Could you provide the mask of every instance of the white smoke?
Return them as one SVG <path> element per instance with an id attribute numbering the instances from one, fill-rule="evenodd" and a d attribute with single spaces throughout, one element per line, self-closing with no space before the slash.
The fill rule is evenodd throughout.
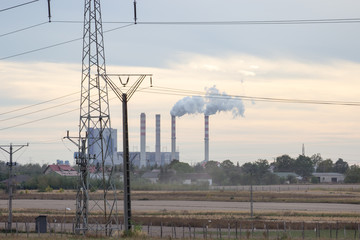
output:
<path id="1" fill-rule="evenodd" d="M 194 114 L 203 113 L 206 115 L 212 115 L 221 112 L 231 111 L 234 117 L 244 116 L 244 105 L 241 99 L 237 97 L 232 97 L 228 95 L 224 92 L 222 93 L 214 86 L 210 88 L 206 88 L 206 93 L 205 97 L 197 96 L 190 97 L 186 97 L 178 101 L 171 110 L 170 114 L 174 116 L 180 117 L 186 114 Z"/>
<path id="2" fill-rule="evenodd" d="M 211 115 L 215 114 L 219 112 L 224 112 L 231 111 L 233 115 L 233 117 L 237 117 L 240 116 L 244 117 L 244 105 L 241 99 L 237 97 L 232 97 L 225 93 L 226 92 L 220 93 L 220 91 L 215 86 L 206 89 L 207 93 L 206 91 L 205 102 L 206 102 L 205 107 L 204 114 L 207 115 Z"/>
<path id="3" fill-rule="evenodd" d="M 174 116 L 180 117 L 186 114 L 194 114 L 203 113 L 204 109 L 204 100 L 202 97 L 198 96 L 195 96 L 191 97 L 186 97 L 178 101 L 173 107 L 170 113 Z"/>

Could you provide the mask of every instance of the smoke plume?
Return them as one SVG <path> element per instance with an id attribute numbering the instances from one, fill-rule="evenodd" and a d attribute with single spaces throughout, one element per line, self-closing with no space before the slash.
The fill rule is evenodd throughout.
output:
<path id="1" fill-rule="evenodd" d="M 244 116 L 244 105 L 241 99 L 237 97 L 232 97 L 228 95 L 224 92 L 222 93 L 214 86 L 210 88 L 206 88 L 206 93 L 205 97 L 197 96 L 190 97 L 186 97 L 178 101 L 173 107 L 170 113 L 174 116 L 180 117 L 186 114 L 197 114 L 202 113 L 206 115 L 211 115 L 215 114 L 219 112 L 224 112 L 231 111 L 234 117 Z"/>
<path id="2" fill-rule="evenodd" d="M 191 97 L 186 97 L 178 101 L 173 107 L 170 113 L 174 116 L 180 117 L 186 114 L 194 114 L 203 113 L 204 109 L 204 100 L 202 97 L 198 96 L 195 96 Z"/>

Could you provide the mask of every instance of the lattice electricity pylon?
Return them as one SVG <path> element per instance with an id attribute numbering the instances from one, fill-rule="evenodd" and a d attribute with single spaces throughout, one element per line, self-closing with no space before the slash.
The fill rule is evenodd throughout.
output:
<path id="1" fill-rule="evenodd" d="M 122 103 L 123 127 L 123 164 L 124 186 L 124 228 L 127 232 L 131 230 L 131 205 L 130 182 L 129 156 L 128 130 L 128 124 L 127 103 L 133 95 L 140 85 L 144 79 L 148 76 L 150 77 L 150 87 L 152 84 L 152 74 L 107 74 L 101 74 L 101 76 L 107 83 L 112 90 Z M 127 85 L 131 82 L 131 78 L 135 76 L 139 78 L 125 91 Z M 113 77 L 118 78 L 121 84 L 116 84 L 111 78 Z M 123 90 L 122 90 L 117 86 L 122 84 Z M 120 78 L 125 77 L 125 81 Z"/>
<path id="2" fill-rule="evenodd" d="M 116 132 L 111 129 L 107 82 L 102 79 L 99 74 L 106 74 L 103 34 L 100 3 L 100 0 L 85 0 L 84 17 L 83 42 L 82 68 L 79 133 L 78 142 L 79 151 L 77 155 L 77 163 L 79 167 L 79 184 L 76 202 L 76 224 L 75 229 L 77 233 L 91 231 L 105 231 L 106 235 L 110 234 L 112 224 L 117 224 L 117 203 L 115 183 L 114 165 L 114 161 L 117 157 L 116 146 Z M 96 194 L 96 190 L 102 190 L 101 194 Z"/>

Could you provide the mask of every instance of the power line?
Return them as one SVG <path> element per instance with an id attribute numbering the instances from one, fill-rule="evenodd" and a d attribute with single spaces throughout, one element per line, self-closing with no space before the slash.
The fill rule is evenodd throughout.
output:
<path id="1" fill-rule="evenodd" d="M 38 1 L 40 0 L 35 0 L 21 4 L 10 7 L 4 9 L 0 9 L 0 13 L 1 12 L 13 9 L 19 7 L 33 3 Z"/>
<path id="2" fill-rule="evenodd" d="M 78 109 L 80 108 L 75 108 L 77 109 L 74 109 L 64 112 L 57 114 L 42 118 L 30 121 L 23 123 L 10 126 L 2 128 L 0 128 L 0 132 L 1 131 L 17 127 L 26 125 L 40 121 L 56 117 L 72 112 L 80 110 Z"/>
<path id="3" fill-rule="evenodd" d="M 268 20 L 245 20 L 223 21 L 137 21 L 137 24 L 150 25 L 272 25 L 295 24 L 337 24 L 360 23 L 360 18 L 325 18 L 323 19 L 302 19 Z M 109 24 L 132 24 L 132 22 L 124 21 L 105 21 L 102 23 Z M 82 23 L 82 21 L 72 20 L 59 20 L 52 22 L 63 23 Z"/>
<path id="4" fill-rule="evenodd" d="M 46 108 L 41 109 L 36 111 L 33 111 L 28 113 L 22 114 L 15 116 L 4 119 L 1 119 L 0 122 L 2 122 L 15 119 L 17 118 L 26 116 L 41 112 L 52 109 L 66 105 L 76 102 L 80 101 L 78 100 L 74 100 L 72 101 L 71 101 L 57 105 Z"/>
<path id="5" fill-rule="evenodd" d="M 243 100 L 264 102 L 288 103 L 293 104 L 307 104 L 330 105 L 345 106 L 360 107 L 360 102 L 339 101 L 304 99 L 297 99 L 279 98 L 263 97 L 240 95 L 228 95 L 214 94 L 208 95 L 203 91 L 198 91 L 182 89 L 154 86 L 153 87 L 140 89 L 140 91 L 152 94 L 159 94 L 177 96 L 200 96 L 204 97 L 213 98 L 227 99 L 231 97 L 233 100 L 237 100 L 241 101 Z M 79 108 L 46 117 L 10 126 L 2 128 L 0 128 L 0 131 L 9 129 L 25 125 L 52 118 L 69 113 L 75 111 L 79 110 Z M 47 110 L 74 102 L 75 101 L 70 102 L 51 107 L 40 110 L 38 111 L 43 111 Z M 18 111 L 24 109 L 36 106 L 43 103 L 32 105 L 19 109 L 11 111 L 10 112 Z M 53 99 L 42 103 L 49 102 L 55 100 Z M 69 96 L 75 94 L 73 93 L 65 96 Z M 114 97 L 109 99 L 111 100 L 117 98 Z M 28 114 L 22 114 L 25 115 L 30 115 Z M 16 117 L 23 116 L 20 115 Z M 4 121 L 8 119 L 2 120 Z"/>
<path id="6" fill-rule="evenodd" d="M 81 38 L 78 38 L 62 42 L 47 46 L 35 49 L 20 53 L 12 55 L 7 56 L 2 58 L 0 58 L 0 60 L 4 60 L 20 56 L 36 52 L 63 45 L 74 42 L 78 41 L 83 40 L 83 37 L 79 37 Z M 110 29 L 106 31 L 103 32 L 105 33 L 111 32 L 113 31 L 128 27 L 135 24 L 132 23 L 127 25 L 114 28 Z"/>
<path id="7" fill-rule="evenodd" d="M 196 96 L 204 96 L 212 98 L 227 98 L 232 97 L 232 98 L 240 100 L 258 101 L 267 102 L 291 103 L 302 104 L 312 104 L 331 105 L 354 106 L 360 106 L 360 102 L 340 101 L 319 100 L 309 99 L 294 99 L 282 98 L 260 97 L 256 96 L 236 95 L 226 95 L 226 96 L 219 94 L 215 94 L 207 95 L 206 92 L 197 91 L 181 89 L 154 86 L 142 91 L 151 93 L 171 95 L 182 95 L 189 96 L 187 95 Z"/>
<path id="8" fill-rule="evenodd" d="M 44 104 L 54 101 L 71 96 L 79 93 L 79 90 L 78 92 L 74 92 L 69 94 L 58 97 L 48 100 L 34 104 L 27 106 L 16 109 L 9 111 L 1 113 L 0 112 L 0 116 L 19 111 L 30 108 Z"/>
<path id="9" fill-rule="evenodd" d="M 2 37 L 13 34 L 23 31 L 31 29 L 45 24 L 49 22 L 43 22 L 38 24 L 33 25 L 23 28 L 16 30 L 6 33 L 0 35 L 0 37 Z"/>

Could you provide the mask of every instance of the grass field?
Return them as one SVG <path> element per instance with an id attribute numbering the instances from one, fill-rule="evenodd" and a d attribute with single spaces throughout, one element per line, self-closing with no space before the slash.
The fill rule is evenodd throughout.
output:
<path id="1" fill-rule="evenodd" d="M 303 233 L 306 239 L 316 239 L 316 234 L 320 234 L 320 239 L 334 238 L 337 234 L 338 239 L 359 239 L 357 230 L 360 219 L 359 214 L 353 213 L 337 212 L 281 211 L 256 211 L 252 218 L 248 211 L 229 211 L 225 212 L 217 211 L 169 211 L 165 210 L 159 211 L 133 212 L 133 221 L 144 227 L 149 226 L 191 226 L 201 228 L 205 226 L 212 229 L 224 228 L 222 238 L 228 238 L 226 229 L 230 227 L 234 232 L 235 226 L 241 225 L 243 229 L 242 236 L 249 239 L 255 238 L 259 239 L 268 237 L 272 239 L 302 239 Z M 254 202 L 266 202 L 327 203 L 353 204 L 355 209 L 360 207 L 360 189 L 343 188 L 339 189 L 328 187 L 324 188 L 320 187 L 306 190 L 276 191 L 254 191 Z M 210 190 L 208 191 L 132 191 L 132 200 L 181 200 L 202 201 L 249 202 L 249 191 L 223 190 Z M 47 215 L 49 223 L 59 218 L 63 222 L 72 223 L 75 216 L 75 210 L 68 211 L 64 217 L 64 211 L 40 209 L 15 209 L 13 213 L 14 222 L 31 222 L 40 214 Z M 14 199 L 44 199 L 75 200 L 77 192 L 68 190 L 61 192 L 55 190 L 49 193 L 40 193 L 36 191 L 19 191 L 14 195 Z M 0 208 L 0 222 L 7 222 L 7 208 Z M 219 233 L 214 230 L 208 232 L 207 239 L 219 239 Z M 5 236 L 1 234 L 0 239 L 27 239 L 27 236 Z M 93 199 L 101 195 L 101 192 L 91 193 Z M 67 235 L 64 239 L 82 239 L 74 236 Z M 0 193 L 0 199 L 7 199 L 7 193 Z M 120 190 L 118 195 L 121 201 L 122 194 Z M 147 236 L 146 239 L 158 239 Z M 35 233 L 34 239 L 40 237 Z M 254 228 L 259 231 L 248 231 Z M 319 232 L 313 229 L 321 229 Z M 229 236 L 234 237 L 232 232 Z M 122 219 L 121 212 L 119 218 Z M 94 211 L 93 215 L 98 214 Z"/>

